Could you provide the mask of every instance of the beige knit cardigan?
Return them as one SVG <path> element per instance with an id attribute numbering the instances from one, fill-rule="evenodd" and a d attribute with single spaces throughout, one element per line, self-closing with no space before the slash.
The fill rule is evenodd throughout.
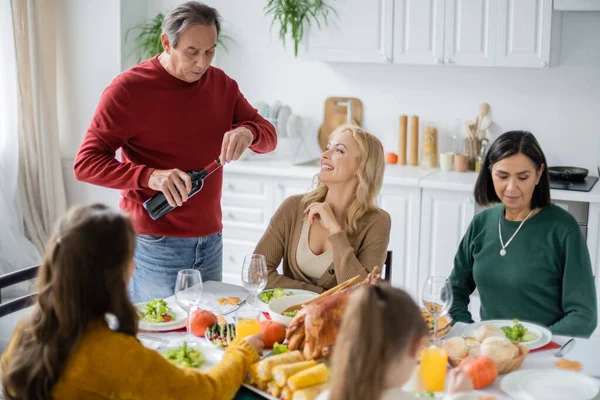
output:
<path id="1" fill-rule="evenodd" d="M 388 213 L 380 209 L 370 211 L 360 218 L 357 231 L 350 237 L 343 231 L 330 235 L 328 239 L 334 254 L 333 262 L 328 269 L 316 282 L 302 273 L 296 262 L 296 256 L 305 210 L 301 194 L 287 197 L 271 219 L 268 227 L 255 249 L 254 254 L 263 254 L 266 260 L 268 272 L 268 278 L 267 289 L 276 287 L 304 289 L 319 293 L 349 279 L 359 275 L 364 279 L 375 266 L 382 267 L 385 260 L 388 246 L 391 226 L 391 219 Z M 279 274 L 277 270 L 281 261 L 283 261 L 283 275 Z"/>

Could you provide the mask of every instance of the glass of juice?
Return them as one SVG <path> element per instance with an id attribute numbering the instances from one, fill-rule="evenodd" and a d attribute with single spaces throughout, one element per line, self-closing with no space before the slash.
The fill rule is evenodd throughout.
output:
<path id="1" fill-rule="evenodd" d="M 260 310 L 248 307 L 243 309 L 238 310 L 235 315 L 236 331 L 236 337 L 242 339 L 248 336 L 260 333 Z"/>
<path id="2" fill-rule="evenodd" d="M 445 385 L 447 369 L 448 356 L 446 351 L 436 346 L 432 345 L 423 349 L 420 353 L 420 382 L 424 391 L 443 392 Z"/>

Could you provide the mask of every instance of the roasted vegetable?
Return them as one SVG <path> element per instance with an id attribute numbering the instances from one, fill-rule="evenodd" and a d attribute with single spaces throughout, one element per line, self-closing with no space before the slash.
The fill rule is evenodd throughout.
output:
<path id="1" fill-rule="evenodd" d="M 235 328 L 235 324 L 223 324 L 225 325 L 214 324 L 206 330 L 205 336 L 207 340 L 211 341 L 215 345 L 221 347 L 226 347 L 234 341 L 236 337 Z"/>

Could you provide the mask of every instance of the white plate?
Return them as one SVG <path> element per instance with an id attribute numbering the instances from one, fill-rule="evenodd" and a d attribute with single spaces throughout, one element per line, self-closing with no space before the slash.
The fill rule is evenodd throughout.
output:
<path id="1" fill-rule="evenodd" d="M 266 312 L 269 312 L 269 305 L 261 301 L 258 296 L 251 296 L 251 299 L 248 300 L 248 303 L 252 306 Z M 294 295 L 312 295 L 316 297 L 318 294 L 314 292 L 306 290 L 298 289 L 283 289 L 287 293 L 291 293 Z M 269 291 L 274 289 L 269 289 L 262 291 L 264 292 Z"/>
<path id="2" fill-rule="evenodd" d="M 177 329 L 182 328 L 186 326 L 186 320 L 187 316 L 186 312 L 181 309 L 177 304 L 173 298 L 165 300 L 175 316 L 175 319 L 168 322 L 163 322 L 159 323 L 143 321 L 140 317 L 139 326 L 139 330 L 150 331 L 165 331 Z M 144 302 L 142 303 L 136 303 L 135 307 L 142 312 L 144 311 L 144 307 L 149 302 Z"/>
<path id="3" fill-rule="evenodd" d="M 277 398 L 272 396 L 265 391 L 262 391 L 255 387 L 251 385 L 247 384 L 243 384 L 243 386 L 255 393 L 259 394 L 261 396 L 266 399 L 271 400 L 280 400 Z"/>
<path id="4" fill-rule="evenodd" d="M 531 350 L 533 350 L 544 346 L 551 342 L 552 338 L 552 334 L 548 329 L 541 326 L 523 321 L 519 321 L 528 331 L 536 334 L 537 338 L 532 341 L 519 343 Z M 487 320 L 468 325 L 463 329 L 462 334 L 463 337 L 475 337 L 475 332 L 477 328 L 483 325 L 492 325 L 500 328 L 504 326 L 513 326 L 513 320 Z"/>
<path id="5" fill-rule="evenodd" d="M 514 372 L 507 375 L 501 380 L 501 388 L 511 396 L 518 400 L 532 400 L 536 399 L 553 400 L 591 400 L 595 398 L 600 390 L 598 382 L 582 373 L 555 369 L 548 369 L 546 370 L 523 370 Z"/>
<path id="6" fill-rule="evenodd" d="M 207 347 L 198 342 L 200 346 L 199 350 L 203 353 L 205 359 L 205 363 L 201 367 L 196 369 L 202 371 L 208 371 L 218 364 L 219 364 L 223 357 L 223 353 L 215 351 L 213 348 Z M 161 354 L 169 350 L 174 349 L 181 346 L 178 344 L 171 344 L 165 348 L 157 350 Z"/>
<path id="7" fill-rule="evenodd" d="M 287 123 L 289 118 L 292 113 L 290 106 L 284 105 L 279 111 L 277 116 L 277 120 L 276 127 L 278 136 L 283 137 L 289 137 L 289 133 L 287 131 Z"/>
<path id="8" fill-rule="evenodd" d="M 289 326 L 293 319 L 293 317 L 289 317 L 282 314 L 285 310 L 292 306 L 305 303 L 315 298 L 317 295 L 313 293 L 308 295 L 297 295 L 287 296 L 271 301 L 268 306 L 270 315 L 273 321 L 280 323 L 287 327 Z"/>

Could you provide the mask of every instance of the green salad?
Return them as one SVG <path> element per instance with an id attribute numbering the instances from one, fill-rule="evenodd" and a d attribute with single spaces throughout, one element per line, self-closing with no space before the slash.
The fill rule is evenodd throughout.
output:
<path id="1" fill-rule="evenodd" d="M 284 312 L 283 315 L 289 317 L 293 318 L 294 317 L 297 315 L 298 311 L 296 310 L 294 311 L 288 312 Z"/>
<path id="2" fill-rule="evenodd" d="M 412 394 L 414 397 L 419 398 L 427 398 L 434 399 L 435 397 L 435 396 L 434 392 L 430 391 L 413 391 Z"/>
<path id="3" fill-rule="evenodd" d="M 280 288 L 276 288 L 276 289 L 264 291 L 259 294 L 258 296 L 260 300 L 264 303 L 268 304 L 273 300 L 281 298 L 287 296 L 293 295 L 293 293 L 291 292 L 285 292 L 284 289 Z"/>
<path id="4" fill-rule="evenodd" d="M 184 342 L 183 345 L 177 348 L 169 350 L 163 353 L 163 356 L 168 360 L 177 365 L 181 367 L 198 368 L 202 366 L 205 362 L 204 356 L 199 350 L 187 347 L 187 342 Z"/>
<path id="5" fill-rule="evenodd" d="M 157 323 L 164 322 L 168 322 L 175 319 L 175 316 L 171 309 L 169 308 L 167 303 L 162 299 L 155 299 L 145 304 L 144 311 L 140 313 L 140 317 L 147 322 L 153 322 Z"/>
<path id="6" fill-rule="evenodd" d="M 518 319 L 514 319 L 512 327 L 507 326 L 501 327 L 502 331 L 503 331 L 508 339 L 514 342 L 528 342 L 536 339 L 537 335 L 533 332 L 529 332 L 519 321 Z"/>

